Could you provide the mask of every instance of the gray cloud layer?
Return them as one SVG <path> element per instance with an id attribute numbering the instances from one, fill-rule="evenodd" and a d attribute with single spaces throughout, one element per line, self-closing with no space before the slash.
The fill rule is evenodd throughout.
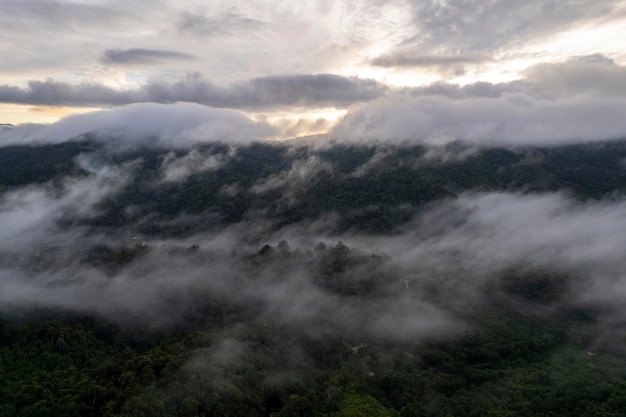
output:
<path id="1" fill-rule="evenodd" d="M 197 59 L 193 55 L 176 51 L 153 49 L 134 48 L 130 49 L 109 49 L 104 52 L 101 57 L 101 62 L 109 64 L 120 64 L 124 65 L 135 64 L 155 64 L 163 61 L 178 60 L 183 60 L 183 61 Z"/>
<path id="2" fill-rule="evenodd" d="M 369 101 L 384 94 L 388 90 L 385 86 L 374 81 L 350 78 L 329 74 L 317 75 L 292 75 L 264 77 L 234 84 L 228 87 L 219 87 L 200 77 L 192 77 L 173 83 L 150 82 L 136 89 L 126 90 L 117 90 L 98 84 L 82 84 L 76 85 L 50 80 L 29 82 L 28 88 L 0 86 L 0 102 L 22 104 L 79 106 L 116 105 L 140 102 L 172 103 L 179 101 L 193 102 L 214 107 L 226 107 L 251 109 L 290 106 L 346 106 L 356 102 Z"/>
<path id="3" fill-rule="evenodd" d="M 626 137 L 626 118 L 623 111 L 626 103 L 626 68 L 600 55 L 574 57 L 564 63 L 539 65 L 528 70 L 526 79 L 506 83 L 494 84 L 483 82 L 461 86 L 441 83 L 423 87 L 393 90 L 377 82 L 326 74 L 264 77 L 234 84 L 228 87 L 219 87 L 198 76 L 171 83 L 150 82 L 135 90 L 117 90 L 97 84 L 73 85 L 50 80 L 31 82 L 28 89 L 0 86 L 0 101 L 27 104 L 52 105 L 121 105 L 137 102 L 170 103 L 180 101 L 198 103 L 214 107 L 250 110 L 302 109 L 322 106 L 350 107 L 348 114 L 333 127 L 324 124 L 338 140 L 356 140 L 410 141 L 438 143 L 460 140 L 486 145 L 554 144 Z M 90 117 L 80 118 L 83 131 L 97 130 L 101 124 L 95 119 L 93 129 L 86 125 Z M 268 136 L 268 130 L 247 136 L 258 138 Z M 147 125 L 149 132 L 152 122 L 140 117 Z M 285 135 L 290 132 L 288 126 L 282 128 Z M 137 127 L 136 119 L 130 125 Z"/>
<path id="4" fill-rule="evenodd" d="M 132 103 L 140 100 L 141 95 L 134 91 L 118 91 L 111 88 L 98 84 L 80 84 L 76 85 L 52 80 L 44 81 L 30 81 L 27 88 L 22 88 L 11 86 L 0 86 L 0 101 L 6 103 L 61 106 L 67 105 L 72 106 L 117 105 Z"/>

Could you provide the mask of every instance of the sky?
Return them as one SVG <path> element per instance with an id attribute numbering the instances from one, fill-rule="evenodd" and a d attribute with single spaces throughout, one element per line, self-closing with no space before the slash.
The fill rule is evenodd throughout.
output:
<path id="1" fill-rule="evenodd" d="M 145 120 L 158 104 L 182 113 L 179 103 L 202 105 L 213 120 L 223 109 L 227 124 L 235 112 L 262 127 L 251 138 L 283 139 L 325 132 L 345 141 L 360 138 L 412 139 L 439 143 L 459 139 L 492 143 L 556 143 L 626 137 L 626 1 L 622 0 L 332 0 L 291 2 L 274 0 L 247 1 L 148 0 L 0 0 L 0 124 L 54 123 L 68 116 L 78 121 L 81 114 L 113 110 L 121 115 L 145 105 Z"/>

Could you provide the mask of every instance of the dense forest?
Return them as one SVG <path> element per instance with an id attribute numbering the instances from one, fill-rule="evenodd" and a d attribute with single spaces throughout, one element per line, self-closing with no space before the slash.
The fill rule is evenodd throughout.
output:
<path id="1" fill-rule="evenodd" d="M 622 305 L 625 237 L 626 141 L 612 141 L 555 147 L 481 148 L 456 142 L 446 146 L 285 142 L 232 145 L 219 143 L 183 147 L 119 146 L 88 135 L 65 143 L 0 146 L 0 294 L 0 417 L 220 416 L 390 416 L 620 416 L 626 414 L 626 311 Z"/>

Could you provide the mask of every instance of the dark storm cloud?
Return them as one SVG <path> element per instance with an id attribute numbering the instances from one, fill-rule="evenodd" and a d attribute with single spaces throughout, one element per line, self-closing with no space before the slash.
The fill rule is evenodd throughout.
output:
<path id="1" fill-rule="evenodd" d="M 180 101 L 193 102 L 214 107 L 227 107 L 249 109 L 288 106 L 346 106 L 356 102 L 369 101 L 384 94 L 388 90 L 385 86 L 375 81 L 328 74 L 316 75 L 289 75 L 264 77 L 238 83 L 225 87 L 219 87 L 201 77 L 190 77 L 174 83 L 169 83 L 152 81 L 136 89 L 118 90 L 98 84 L 81 84 L 75 85 L 52 80 L 40 81 L 29 81 L 27 89 L 11 86 L 0 86 L 0 102 L 22 104 L 48 105 L 91 106 L 105 106 L 127 104 L 137 102 L 171 103 Z"/>
<path id="2" fill-rule="evenodd" d="M 193 55 L 176 51 L 153 49 L 134 48 L 130 49 L 107 49 L 100 58 L 101 62 L 108 64 L 156 64 L 164 61 L 179 60 L 187 61 L 196 59 L 197 58 Z"/>

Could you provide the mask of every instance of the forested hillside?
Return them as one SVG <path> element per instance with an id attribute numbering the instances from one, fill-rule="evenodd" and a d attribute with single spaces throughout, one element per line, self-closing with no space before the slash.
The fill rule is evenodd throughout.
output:
<path id="1" fill-rule="evenodd" d="M 218 143 L 183 147 L 123 146 L 91 136 L 57 144 L 0 146 L 0 368 L 0 416 L 105 416 L 405 416 L 618 416 L 626 414 L 626 310 L 623 304 L 626 236 L 626 141 L 613 141 L 557 147 L 488 148 L 455 143 L 444 146 L 286 142 L 233 145 Z"/>

